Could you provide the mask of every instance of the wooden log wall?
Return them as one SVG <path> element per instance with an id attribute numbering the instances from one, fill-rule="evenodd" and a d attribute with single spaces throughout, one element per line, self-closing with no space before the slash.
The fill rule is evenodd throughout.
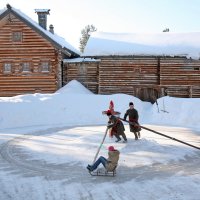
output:
<path id="1" fill-rule="evenodd" d="M 196 86 L 191 86 L 187 89 L 189 89 L 189 97 L 194 98 L 200 98 L 200 85 Z"/>
<path id="2" fill-rule="evenodd" d="M 10 16 L 12 21 L 7 20 L 5 24 L 0 24 L 0 96 L 12 96 L 20 94 L 32 93 L 36 92 L 47 93 L 47 92 L 51 93 L 57 91 L 57 65 L 59 61 L 58 58 L 58 52 L 52 45 L 52 44 L 24 23 L 18 19 L 14 16 Z M 12 32 L 15 31 L 22 32 L 22 42 L 12 42 Z M 50 72 L 41 72 L 40 65 L 43 60 L 49 61 L 50 65 Z M 31 68 L 31 72 L 22 72 L 22 68 L 21 64 L 26 61 L 30 63 Z M 5 73 L 2 66 L 6 63 L 12 63 L 12 73 Z"/>
<path id="3" fill-rule="evenodd" d="M 68 82 L 72 80 L 76 80 L 83 84 L 83 85 L 94 93 L 98 93 L 98 75 L 99 77 L 98 71 L 99 63 L 97 62 L 85 62 L 77 63 L 71 62 L 73 63 L 66 63 L 64 64 L 63 75 L 63 85 L 67 84 Z"/>
<path id="4" fill-rule="evenodd" d="M 166 91 L 167 95 L 177 97 L 199 97 L 200 99 L 200 60 L 193 60 L 185 58 L 161 58 L 160 61 L 160 84 L 166 88 L 167 88 Z"/>
<path id="5" fill-rule="evenodd" d="M 144 57 L 118 56 L 109 56 L 107 57 L 100 57 L 101 60 L 99 64 L 93 63 L 71 63 L 65 64 L 65 75 L 64 73 L 65 84 L 71 80 L 76 79 L 95 93 L 104 94 L 108 94 L 123 93 L 135 96 L 145 101 L 155 102 L 157 98 L 166 95 L 176 97 L 196 97 L 200 98 L 200 60 L 192 60 L 185 58 Z"/>
<path id="6" fill-rule="evenodd" d="M 158 71 L 158 60 L 155 58 L 145 57 L 141 58 L 120 56 L 122 57 L 107 57 L 101 58 L 101 61 L 99 69 L 99 94 L 106 94 L 123 93 L 132 95 L 137 96 L 141 88 L 152 88 L 156 87 L 159 83 L 159 79 L 157 71 Z"/>

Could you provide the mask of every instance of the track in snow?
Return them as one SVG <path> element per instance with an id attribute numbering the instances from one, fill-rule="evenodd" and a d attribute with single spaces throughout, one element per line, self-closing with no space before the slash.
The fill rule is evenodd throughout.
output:
<path id="1" fill-rule="evenodd" d="M 32 137 L 48 134 L 52 132 L 58 131 L 58 129 L 49 129 L 43 132 L 39 131 L 32 134 L 23 135 L 23 136 L 12 139 L 0 146 L 0 152 L 1 157 L 0 164 L 0 168 L 14 174 L 20 174 L 25 177 L 32 177 L 41 176 L 47 179 L 58 180 L 63 180 L 71 182 L 91 182 L 91 180 L 98 179 L 99 182 L 103 181 L 106 177 L 91 177 L 87 172 L 87 170 L 80 165 L 58 164 L 54 164 L 48 163 L 43 160 L 33 160 L 29 154 L 27 154 L 19 144 L 28 140 L 30 141 Z M 115 178 L 111 177 L 107 177 L 107 180 L 111 181 L 120 182 L 128 181 L 132 179 L 140 180 L 144 180 L 151 179 L 157 177 L 168 177 L 180 172 L 185 175 L 199 174 L 200 172 L 199 165 L 200 167 L 200 151 L 197 151 L 195 156 L 189 157 L 188 155 L 184 160 L 174 161 L 167 164 L 157 163 L 152 164 L 154 165 L 136 167 L 133 169 L 122 167 L 117 168 L 117 175 Z M 171 128 L 175 131 L 178 128 Z"/>

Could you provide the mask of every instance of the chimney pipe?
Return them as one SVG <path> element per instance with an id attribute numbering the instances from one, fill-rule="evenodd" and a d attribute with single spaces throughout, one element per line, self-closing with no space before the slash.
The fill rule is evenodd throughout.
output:
<path id="1" fill-rule="evenodd" d="M 5 5 L 7 6 L 7 8 L 11 10 L 12 8 L 10 4 Z"/>
<path id="2" fill-rule="evenodd" d="M 38 15 L 38 21 L 39 25 L 45 29 L 46 31 L 47 25 L 47 15 L 50 14 L 50 12 L 49 14 L 50 9 L 35 9 L 35 11 Z"/>
<path id="3" fill-rule="evenodd" d="M 51 24 L 49 27 L 49 31 L 53 34 L 54 34 L 54 26 Z"/>

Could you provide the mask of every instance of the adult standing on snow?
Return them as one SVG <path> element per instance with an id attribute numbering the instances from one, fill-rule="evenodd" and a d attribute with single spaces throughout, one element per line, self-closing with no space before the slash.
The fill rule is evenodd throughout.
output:
<path id="1" fill-rule="evenodd" d="M 113 135 L 117 138 L 116 142 L 122 141 L 121 140 L 120 134 L 122 136 L 124 140 L 123 142 L 127 142 L 127 139 L 125 133 L 124 134 L 125 129 L 123 124 L 122 121 L 113 115 L 112 114 L 108 109 L 107 114 L 107 115 L 109 118 L 108 126 L 106 127 L 111 128 L 112 128 L 111 132 L 111 136 L 110 134 L 111 138 Z"/>
<path id="2" fill-rule="evenodd" d="M 130 130 L 130 132 L 133 132 L 135 136 L 135 140 L 139 140 L 137 139 L 140 138 L 140 134 L 141 128 L 140 129 L 138 121 L 139 117 L 138 112 L 134 107 L 134 106 L 133 102 L 130 102 L 129 104 L 129 108 L 126 112 L 124 116 L 124 120 L 126 120 L 127 116 L 129 117 L 129 121 L 133 123 L 134 124 L 129 124 Z"/>
<path id="3" fill-rule="evenodd" d="M 117 166 L 119 158 L 120 152 L 112 146 L 109 146 L 108 149 L 108 158 L 106 159 L 105 157 L 101 156 L 98 158 L 96 162 L 92 165 L 88 165 L 87 168 L 90 172 L 94 171 L 99 166 L 102 162 L 102 164 L 106 169 L 108 171 L 113 171 Z"/>

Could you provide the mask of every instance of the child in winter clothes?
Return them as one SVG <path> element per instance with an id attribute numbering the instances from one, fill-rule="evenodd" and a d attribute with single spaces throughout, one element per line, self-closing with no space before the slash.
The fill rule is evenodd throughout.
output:
<path id="1" fill-rule="evenodd" d="M 101 164 L 104 166 L 107 171 L 113 171 L 117 166 L 119 158 L 120 152 L 112 146 L 109 146 L 108 149 L 108 158 L 106 159 L 105 157 L 101 156 L 98 158 L 96 162 L 92 165 L 88 165 L 87 168 L 90 172 L 91 172 L 98 168 L 97 167 Z"/>
<path id="2" fill-rule="evenodd" d="M 122 141 L 121 140 L 120 134 L 122 136 L 124 140 L 123 142 L 127 142 L 127 140 L 126 136 L 124 132 L 125 130 L 124 126 L 121 120 L 113 115 L 112 114 L 108 109 L 107 114 L 107 115 L 109 118 L 108 126 L 106 127 L 111 128 L 112 128 L 110 136 L 112 137 L 113 135 L 117 138 L 116 142 Z"/>
<path id="3" fill-rule="evenodd" d="M 124 116 L 124 120 L 126 120 L 127 116 L 129 117 L 129 121 L 133 123 L 134 124 L 130 124 L 130 132 L 133 132 L 135 136 L 135 140 L 139 140 L 137 139 L 140 138 L 140 133 L 141 127 L 140 129 L 138 121 L 139 117 L 138 112 L 134 107 L 134 106 L 133 102 L 130 102 L 129 104 L 129 108 L 126 112 Z"/>

